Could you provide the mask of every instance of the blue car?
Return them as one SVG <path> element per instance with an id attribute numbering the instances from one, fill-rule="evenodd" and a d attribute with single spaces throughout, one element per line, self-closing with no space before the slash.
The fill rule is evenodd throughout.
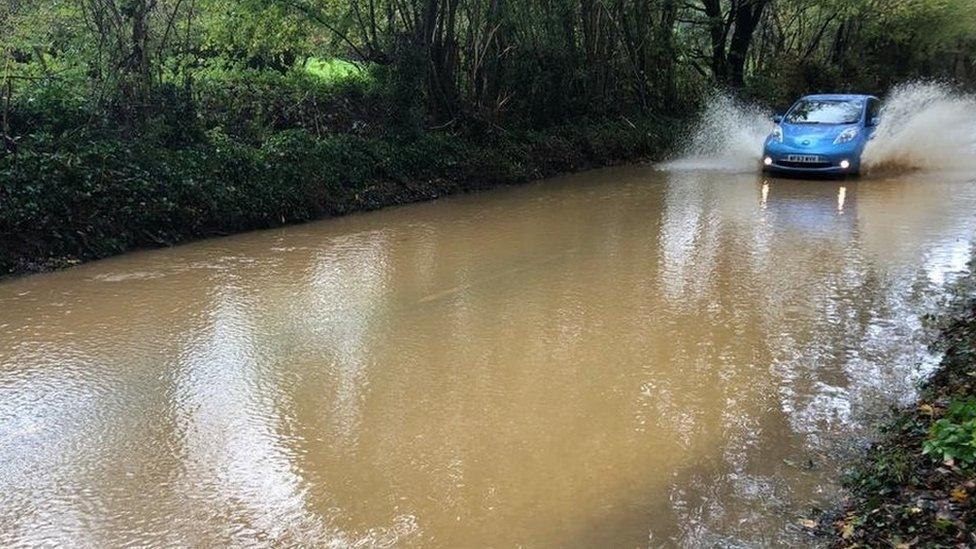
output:
<path id="1" fill-rule="evenodd" d="M 859 173 L 861 165 L 861 156 L 879 121 L 880 105 L 878 98 L 866 95 L 823 94 L 806 96 L 797 101 L 784 115 L 772 118 L 778 125 L 766 139 L 763 154 L 763 167 L 765 171 L 796 174 L 851 175 Z"/>

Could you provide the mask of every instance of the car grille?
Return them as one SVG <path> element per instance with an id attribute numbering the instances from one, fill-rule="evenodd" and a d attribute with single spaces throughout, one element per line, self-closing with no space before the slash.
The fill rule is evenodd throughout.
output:
<path id="1" fill-rule="evenodd" d="M 779 160 L 776 164 L 783 167 L 794 168 L 828 168 L 833 165 L 829 162 L 795 162 L 784 160 Z"/>

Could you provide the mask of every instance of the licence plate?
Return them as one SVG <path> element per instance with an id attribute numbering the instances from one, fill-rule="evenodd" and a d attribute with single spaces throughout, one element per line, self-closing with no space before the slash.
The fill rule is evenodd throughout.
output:
<path id="1" fill-rule="evenodd" d="M 806 163 L 821 163 L 821 157 L 816 155 L 787 155 L 787 161 L 791 162 Z"/>

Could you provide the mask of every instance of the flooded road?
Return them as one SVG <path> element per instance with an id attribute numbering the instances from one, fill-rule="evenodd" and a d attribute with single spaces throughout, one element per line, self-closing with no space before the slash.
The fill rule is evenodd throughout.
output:
<path id="1" fill-rule="evenodd" d="M 920 175 L 850 181 L 789 181 L 747 174 L 657 171 L 652 167 L 628 167 L 580 174 L 532 185 L 114 258 L 62 272 L 0 283 L 0 546 L 47 544 L 104 546 L 133 545 L 517 546 L 774 545 L 806 541 L 796 523 L 835 494 L 838 468 L 889 405 L 912 397 L 914 382 L 931 359 L 924 350 L 927 333 L 919 316 L 938 305 L 952 279 L 965 270 L 976 230 L 976 185 L 965 177 Z"/>

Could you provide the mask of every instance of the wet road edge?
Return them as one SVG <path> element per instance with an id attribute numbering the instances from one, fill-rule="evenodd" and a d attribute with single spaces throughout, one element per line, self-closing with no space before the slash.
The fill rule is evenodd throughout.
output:
<path id="1" fill-rule="evenodd" d="M 876 439 L 867 450 L 850 468 L 843 481 L 848 495 L 832 509 L 821 512 L 817 520 L 805 521 L 804 528 L 831 547 L 878 546 L 904 547 L 923 546 L 976 546 L 976 278 L 974 257 L 969 266 L 969 274 L 951 285 L 951 298 L 938 315 L 930 319 L 939 329 L 933 349 L 944 356 L 935 370 L 921 385 L 918 398 L 912 405 L 893 410 L 891 417 L 878 427 Z"/>

